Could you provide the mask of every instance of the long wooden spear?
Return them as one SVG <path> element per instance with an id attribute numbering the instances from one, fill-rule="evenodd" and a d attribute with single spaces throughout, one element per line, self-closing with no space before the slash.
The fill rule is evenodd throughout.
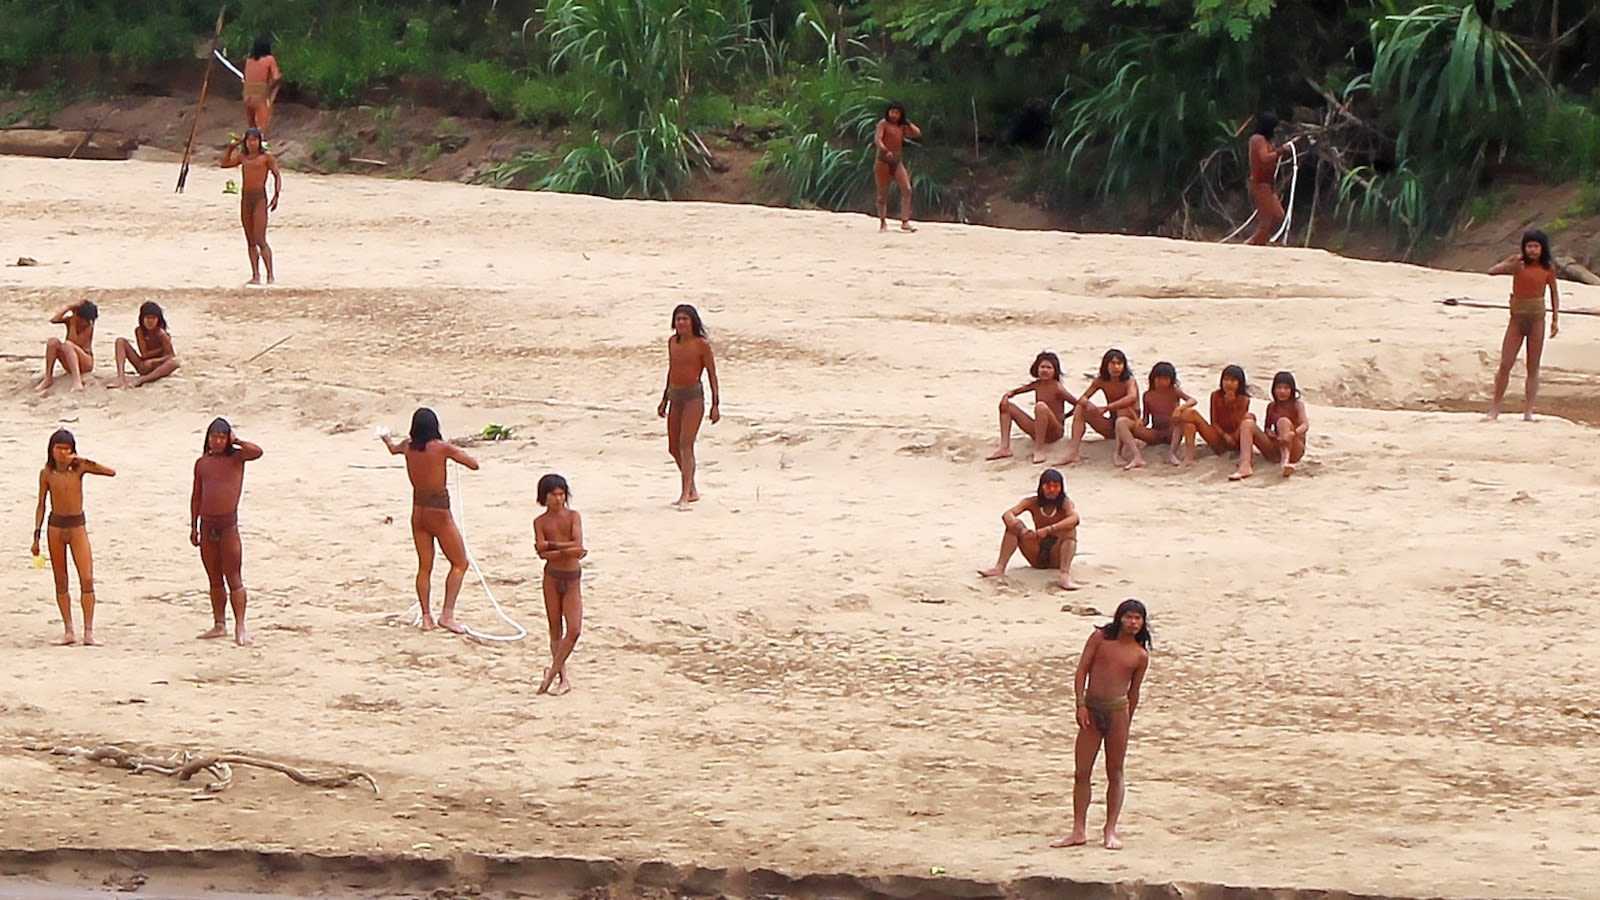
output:
<path id="1" fill-rule="evenodd" d="M 219 43 L 224 24 L 225 5 L 219 11 L 215 26 L 215 31 L 210 50 L 206 55 L 207 65 L 198 102 L 191 124 L 191 131 L 187 141 L 175 189 L 175 193 L 183 193 L 189 171 L 193 148 L 199 122 L 208 92 L 209 82 L 215 63 L 215 52 Z"/>

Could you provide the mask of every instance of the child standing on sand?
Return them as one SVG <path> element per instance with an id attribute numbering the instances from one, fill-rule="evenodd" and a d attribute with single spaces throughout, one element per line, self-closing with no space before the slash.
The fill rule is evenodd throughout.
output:
<path id="1" fill-rule="evenodd" d="M 49 437 L 46 464 L 39 475 L 39 491 L 31 553 L 36 559 L 39 555 L 41 534 L 46 524 L 46 500 L 49 504 L 47 543 L 54 577 L 56 598 L 65 630 L 58 645 L 70 645 L 76 643 L 66 565 L 69 551 L 78 573 L 84 626 L 83 646 L 101 646 L 94 633 L 95 591 L 93 579 L 93 563 L 83 510 L 82 477 L 87 474 L 115 476 L 114 470 L 77 455 L 75 436 L 62 428 Z"/>
<path id="2" fill-rule="evenodd" d="M 566 665 L 581 632 L 582 610 L 581 570 L 580 561 L 585 555 L 581 515 L 569 506 L 571 495 L 570 487 L 562 476 L 553 473 L 542 476 L 537 487 L 537 501 L 547 509 L 533 521 L 535 551 L 546 562 L 542 584 L 549 628 L 552 663 L 545 670 L 538 694 L 561 695 L 567 693 L 571 687 Z"/>

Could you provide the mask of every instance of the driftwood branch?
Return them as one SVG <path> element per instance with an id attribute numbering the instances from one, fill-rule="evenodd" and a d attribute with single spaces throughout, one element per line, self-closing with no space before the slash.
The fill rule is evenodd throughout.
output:
<path id="1" fill-rule="evenodd" d="M 370 787 L 376 796 L 381 797 L 381 792 L 374 778 L 365 771 L 355 770 L 336 775 L 309 775 L 294 767 L 266 758 L 237 754 L 196 755 L 188 751 L 179 751 L 165 757 L 137 754 L 118 747 L 108 745 L 95 748 L 75 746 L 28 746 L 27 750 L 82 759 L 126 770 L 136 774 L 154 773 L 186 782 L 202 772 L 210 773 L 213 779 L 202 788 L 202 794 L 214 794 L 226 790 L 232 783 L 232 766 L 246 766 L 276 771 L 303 785 L 328 788 L 341 788 L 360 783 Z"/>

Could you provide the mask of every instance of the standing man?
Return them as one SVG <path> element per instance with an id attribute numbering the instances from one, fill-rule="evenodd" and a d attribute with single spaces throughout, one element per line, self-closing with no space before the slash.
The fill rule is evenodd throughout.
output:
<path id="1" fill-rule="evenodd" d="M 252 270 L 251 285 L 260 285 L 260 263 L 265 262 L 268 285 L 274 282 L 272 252 L 266 241 L 269 212 L 275 212 L 281 190 L 281 172 L 276 158 L 264 149 L 261 129 L 252 127 L 246 131 L 243 138 L 232 142 L 226 147 L 221 163 L 222 168 L 241 167 L 242 183 L 240 192 L 241 218 Z M 273 177 L 273 192 L 269 202 L 266 191 L 268 173 Z M 235 153 L 242 145 L 243 153 Z"/>
<path id="2" fill-rule="evenodd" d="M 887 208 L 890 181 L 899 186 L 901 205 L 901 230 L 908 233 L 917 231 L 910 223 L 912 202 L 912 186 L 910 174 L 902 158 L 905 138 L 921 139 L 922 130 L 908 119 L 904 106 L 896 101 L 888 106 L 883 119 L 877 124 L 874 140 L 876 151 L 875 175 L 877 190 L 877 210 L 880 221 L 880 232 L 887 231 Z"/>
<path id="3" fill-rule="evenodd" d="M 244 66 L 243 81 L 243 98 L 247 127 L 257 129 L 264 135 L 268 133 L 273 107 L 283 79 L 278 63 L 272 53 L 270 40 L 265 36 L 257 36 Z"/>
<path id="4" fill-rule="evenodd" d="M 264 452 L 258 445 L 236 438 L 227 420 L 219 417 L 208 428 L 201 456 L 195 464 L 191 503 L 191 543 L 198 548 L 208 577 L 214 627 L 198 636 L 201 640 L 225 637 L 227 608 L 231 605 L 235 621 L 235 643 L 246 647 L 252 642 L 245 625 L 247 595 L 242 580 L 242 552 L 237 513 L 242 491 L 245 463 L 260 458 Z"/>
<path id="5" fill-rule="evenodd" d="M 1249 195 L 1256 212 L 1258 224 L 1255 231 L 1245 243 L 1253 245 L 1266 245 L 1285 219 L 1285 211 L 1276 193 L 1275 181 L 1277 165 L 1288 144 L 1274 148 L 1272 141 L 1279 119 L 1273 111 L 1263 111 L 1257 115 L 1255 131 L 1249 139 L 1248 148 L 1250 172 L 1248 186 Z"/>
<path id="6" fill-rule="evenodd" d="M 430 630 L 437 626 L 457 635 L 467 631 L 455 618 L 456 603 L 470 563 L 463 536 L 453 518 L 448 487 L 448 462 L 453 461 L 474 471 L 479 470 L 479 463 L 471 455 L 443 438 L 437 415 L 432 409 L 423 407 L 414 411 L 409 436 L 395 440 L 385 427 L 378 436 L 391 455 L 403 455 L 408 476 L 413 488 L 411 527 L 418 560 L 418 569 L 415 583 L 423 630 Z M 443 608 L 436 624 L 431 609 L 431 580 L 436 542 L 449 563 Z"/>
<path id="7" fill-rule="evenodd" d="M 1116 831 L 1125 795 L 1124 765 L 1132 719 L 1140 698 L 1140 690 L 1148 665 L 1151 639 L 1145 606 L 1135 598 L 1122 601 L 1109 624 L 1095 628 L 1088 640 L 1075 673 L 1076 716 L 1079 729 L 1075 747 L 1075 772 L 1073 798 L 1073 825 L 1071 833 L 1051 844 L 1056 848 L 1086 844 L 1086 819 L 1091 797 L 1090 775 L 1102 743 L 1106 750 L 1107 795 L 1103 847 L 1116 851 L 1124 847 Z"/>

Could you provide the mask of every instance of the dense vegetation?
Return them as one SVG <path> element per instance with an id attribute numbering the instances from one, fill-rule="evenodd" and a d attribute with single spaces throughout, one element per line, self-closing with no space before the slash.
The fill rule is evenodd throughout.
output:
<path id="1" fill-rule="evenodd" d="M 1116 204 L 1150 229 L 1180 230 L 1221 220 L 1240 174 L 1238 131 L 1254 110 L 1275 107 L 1298 132 L 1317 136 L 1300 200 L 1389 225 L 1411 245 L 1451 227 L 1469 198 L 1506 165 L 1563 178 L 1600 171 L 1600 68 L 1600 4 L 1589 0 L 845 0 L 278 0 L 231 9 L 223 44 L 236 59 L 256 33 L 269 33 L 300 98 L 330 106 L 357 104 L 375 85 L 410 76 L 471 88 L 504 117 L 565 130 L 561 153 L 526 153 L 495 170 L 499 182 L 618 196 L 673 196 L 732 139 L 762 147 L 759 173 L 780 197 L 796 204 L 857 207 L 870 192 L 870 132 L 889 94 L 906 104 L 929 136 L 917 162 L 923 201 L 957 210 L 965 198 L 945 187 L 976 156 L 1008 165 L 1016 191 L 1047 205 Z M 17 85 L 55 64 L 92 59 L 110 76 L 194 58 L 195 42 L 212 31 L 216 0 L 0 0 L 0 77 Z"/>

